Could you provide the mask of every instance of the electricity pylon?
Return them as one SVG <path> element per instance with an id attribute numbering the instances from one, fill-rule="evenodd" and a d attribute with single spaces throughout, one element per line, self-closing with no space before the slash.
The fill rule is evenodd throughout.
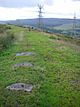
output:
<path id="1" fill-rule="evenodd" d="M 39 11 L 37 12 L 39 13 L 38 18 L 39 16 L 38 28 L 42 29 L 43 28 L 42 15 L 43 11 L 42 13 L 43 5 L 38 4 Z"/>
<path id="2" fill-rule="evenodd" d="M 76 13 L 74 13 L 73 24 L 73 34 L 75 38 L 76 36 Z"/>

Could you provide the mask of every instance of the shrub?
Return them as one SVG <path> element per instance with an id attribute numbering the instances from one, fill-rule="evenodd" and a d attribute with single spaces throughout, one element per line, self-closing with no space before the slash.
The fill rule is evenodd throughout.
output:
<path id="1" fill-rule="evenodd" d="M 14 39 L 14 34 L 10 31 L 6 31 L 2 33 L 1 31 L 0 38 L 0 52 L 3 48 L 4 49 L 10 46 L 10 45 Z"/>

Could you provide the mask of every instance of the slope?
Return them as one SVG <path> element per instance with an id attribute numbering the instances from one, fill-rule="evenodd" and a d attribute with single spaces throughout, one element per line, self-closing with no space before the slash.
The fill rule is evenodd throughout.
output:
<path id="1" fill-rule="evenodd" d="M 15 26 L 11 26 L 11 31 L 14 32 L 16 38 L 12 46 L 2 52 L 0 52 L 0 106 L 3 107 L 80 107 L 80 59 L 80 47 L 74 43 L 68 41 L 69 37 L 68 39 L 67 37 L 67 42 L 65 37 L 63 38 L 62 36 L 60 37 L 56 35 L 52 35 L 44 33 L 45 32 L 31 31 L 29 32 L 27 28 L 23 28 Z M 34 85 L 32 92 L 18 91 L 13 91 L 6 89 L 7 86 L 14 83 L 26 83 Z M 21 63 L 23 62 L 28 62 L 32 64 L 34 66 L 30 67 L 19 67 L 15 69 L 12 67 L 16 64 Z M 35 54 L 36 55 L 28 56 L 16 56 L 17 53 L 21 53 L 22 52 L 34 52 Z"/>

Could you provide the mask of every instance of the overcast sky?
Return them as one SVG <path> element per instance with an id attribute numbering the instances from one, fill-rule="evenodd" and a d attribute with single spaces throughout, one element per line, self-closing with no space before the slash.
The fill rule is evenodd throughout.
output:
<path id="1" fill-rule="evenodd" d="M 22 19 L 37 18 L 38 16 L 38 9 L 37 5 L 40 4 L 44 5 L 43 6 L 43 10 L 41 11 L 46 12 L 43 15 L 43 17 L 58 18 L 73 18 L 74 13 L 76 13 L 77 18 L 80 18 L 80 0 L 0 0 L 0 20 L 9 20 Z"/>

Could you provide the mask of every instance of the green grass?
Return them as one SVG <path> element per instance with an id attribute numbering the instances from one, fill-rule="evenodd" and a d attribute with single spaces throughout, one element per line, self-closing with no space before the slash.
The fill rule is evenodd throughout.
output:
<path id="1" fill-rule="evenodd" d="M 79 52 L 80 48 L 78 45 L 78 49 L 76 49 L 77 45 L 76 44 L 72 45 L 66 43 L 63 39 L 64 38 L 56 39 L 59 37 L 56 37 L 50 38 L 50 35 L 45 34 L 41 32 L 35 31 L 30 31 L 30 32 L 25 28 L 23 28 L 15 26 L 11 26 L 11 33 L 12 31 L 15 35 L 16 40 L 15 41 L 12 45 L 12 46 L 0 53 L 0 107 L 47 107 L 80 107 L 80 50 Z M 30 93 L 22 91 L 11 91 L 6 89 L 7 86 L 13 83 L 17 83 L 15 82 L 20 82 L 29 83 L 35 85 L 34 89 Z M 21 62 L 29 62 L 33 64 L 34 66 L 31 68 L 19 68 L 15 70 L 13 70 L 13 68 L 14 64 L 19 63 Z M 16 53 L 19 52 L 29 52 L 27 51 L 32 52 L 30 51 L 35 52 L 35 55 L 33 56 L 27 56 L 15 57 Z"/>

